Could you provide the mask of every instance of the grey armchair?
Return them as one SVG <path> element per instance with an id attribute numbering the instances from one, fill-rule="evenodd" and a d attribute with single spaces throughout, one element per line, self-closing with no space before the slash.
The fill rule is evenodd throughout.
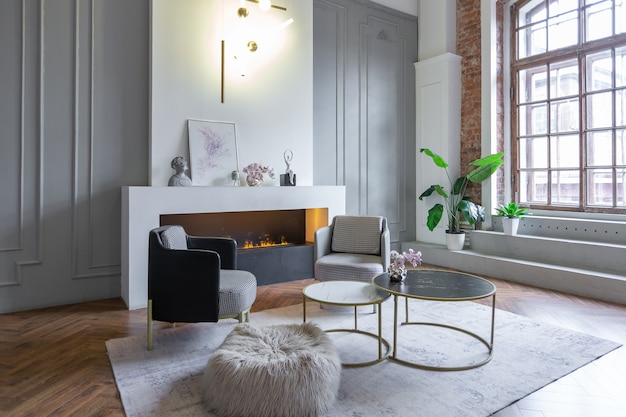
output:
<path id="1" fill-rule="evenodd" d="M 178 322 L 215 322 L 223 318 L 236 318 L 240 321 L 249 321 L 250 309 L 256 297 L 256 277 L 248 271 L 237 270 L 237 260 L 236 243 L 233 239 L 217 237 L 202 237 L 188 236 L 182 226 L 164 226 L 150 231 L 149 238 L 148 283 L 148 350 L 152 350 L 153 328 L 153 321 Z"/>
<path id="2" fill-rule="evenodd" d="M 386 218 L 381 216 L 350 216 L 343 215 L 334 217 L 331 225 L 319 229 L 315 232 L 314 239 L 315 264 L 314 268 L 315 278 L 321 281 L 334 280 L 352 280 L 370 282 L 373 277 L 387 270 L 389 265 L 390 243 L 390 237 Z"/>

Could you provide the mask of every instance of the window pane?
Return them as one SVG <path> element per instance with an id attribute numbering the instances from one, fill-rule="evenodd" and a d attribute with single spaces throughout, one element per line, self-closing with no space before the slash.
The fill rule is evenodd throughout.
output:
<path id="1" fill-rule="evenodd" d="M 587 5 L 589 5 L 602 2 L 606 2 L 608 0 L 584 0 L 584 4 Z"/>
<path id="2" fill-rule="evenodd" d="M 551 105 L 550 122 L 550 130 L 552 133 L 578 131 L 579 129 L 579 119 L 578 100 L 572 99 L 568 100 L 553 101 Z"/>
<path id="3" fill-rule="evenodd" d="M 550 18 L 548 22 L 548 49 L 552 51 L 553 50 L 576 44 L 578 43 L 578 25 L 577 12 L 573 12 L 553 18 Z"/>
<path id="4" fill-rule="evenodd" d="M 613 66 L 612 63 L 611 50 L 608 50 L 588 55 L 586 61 L 587 70 L 586 83 L 586 87 L 587 91 L 595 91 L 608 89 L 612 87 L 612 70 Z"/>
<path id="5" fill-rule="evenodd" d="M 618 169 L 616 173 L 616 187 L 617 185 L 616 192 L 617 192 L 616 199 L 616 205 L 622 207 L 626 206 L 625 198 L 626 192 L 626 169 Z"/>
<path id="6" fill-rule="evenodd" d="M 615 0 L 615 33 L 618 34 L 622 33 L 626 33 L 626 24 L 624 16 L 626 15 L 626 0 Z"/>
<path id="7" fill-rule="evenodd" d="M 589 41 L 603 38 L 611 36 L 613 33 L 613 18 L 611 6 L 612 6 L 611 1 L 606 1 L 589 7 L 585 10 L 586 28 L 586 40 Z"/>
<path id="8" fill-rule="evenodd" d="M 524 138 L 519 140 L 519 152 L 520 168 L 548 168 L 547 159 L 548 152 L 547 145 L 547 138 L 543 137 L 541 138 Z"/>
<path id="9" fill-rule="evenodd" d="M 531 23 L 535 23 L 542 20 L 546 19 L 547 15 L 546 14 L 545 4 L 543 2 L 537 6 L 537 2 L 529 2 L 518 10 L 518 27 L 522 27 L 527 25 Z"/>
<path id="10" fill-rule="evenodd" d="M 588 193 L 587 204 L 595 206 L 613 206 L 613 184 L 612 171 L 609 169 L 592 169 L 587 171 L 587 189 Z"/>
<path id="11" fill-rule="evenodd" d="M 615 126 L 622 126 L 626 125 L 626 90 L 616 90 L 616 117 Z"/>
<path id="12" fill-rule="evenodd" d="M 616 165 L 626 165 L 626 129 L 620 129 L 616 131 Z"/>
<path id="13" fill-rule="evenodd" d="M 612 131 L 603 131 L 601 132 L 591 132 L 587 133 L 587 166 L 601 166 L 612 165 Z"/>
<path id="14" fill-rule="evenodd" d="M 556 204 L 579 205 L 580 187 L 580 178 L 579 171 L 552 171 L 551 198 L 551 203 Z"/>
<path id="15" fill-rule="evenodd" d="M 518 57 L 522 58 L 546 52 L 547 48 L 546 43 L 546 34 L 545 23 L 543 22 L 518 31 Z"/>
<path id="16" fill-rule="evenodd" d="M 547 99 L 547 84 L 546 80 L 547 66 L 542 66 L 524 70 L 520 70 L 518 78 L 519 80 L 519 102 L 522 103 Z"/>
<path id="17" fill-rule="evenodd" d="M 555 63 L 550 65 L 550 98 L 556 98 L 568 96 L 578 95 L 579 88 L 578 75 L 578 64 L 576 60 L 570 60 L 570 61 Z"/>
<path id="18" fill-rule="evenodd" d="M 519 125 L 520 130 L 519 134 L 522 136 L 539 134 L 543 134 L 547 133 L 547 106 L 544 104 L 536 104 L 530 105 L 519 106 Z"/>
<path id="19" fill-rule="evenodd" d="M 612 92 L 607 92 L 605 93 L 600 93 L 589 95 L 587 97 L 587 128 L 612 127 Z"/>
<path id="20" fill-rule="evenodd" d="M 522 171 L 520 177 L 520 200 L 524 203 L 547 203 L 547 172 L 543 171 L 539 172 L 529 171 Z"/>
<path id="21" fill-rule="evenodd" d="M 578 0 L 550 0 L 549 5 L 549 16 L 551 17 L 571 11 L 578 9 Z"/>
<path id="22" fill-rule="evenodd" d="M 616 48 L 615 54 L 616 66 L 616 87 L 626 86 L 626 47 L 622 47 L 620 48 Z"/>
<path id="23" fill-rule="evenodd" d="M 567 135 L 565 136 L 559 136 L 551 137 L 550 142 L 550 152 L 551 168 L 579 168 L 579 148 L 580 148 L 578 135 Z"/>

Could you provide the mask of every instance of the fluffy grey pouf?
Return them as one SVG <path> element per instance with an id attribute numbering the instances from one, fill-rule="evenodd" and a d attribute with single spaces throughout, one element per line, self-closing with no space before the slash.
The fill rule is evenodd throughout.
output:
<path id="1" fill-rule="evenodd" d="M 211 356 L 206 367 L 203 380 L 204 399 L 210 410 L 220 417 L 315 417 L 326 413 L 335 402 L 340 382 L 341 362 L 336 349 L 326 334 L 316 325 L 309 323 L 298 325 L 282 325 L 258 327 L 248 324 L 240 324 L 228 335 L 223 343 Z"/>

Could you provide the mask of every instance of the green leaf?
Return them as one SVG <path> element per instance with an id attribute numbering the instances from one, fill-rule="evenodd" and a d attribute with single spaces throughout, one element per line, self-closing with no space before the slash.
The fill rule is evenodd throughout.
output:
<path id="1" fill-rule="evenodd" d="M 444 159 L 427 148 L 423 148 L 419 150 L 421 151 L 420 152 L 425 154 L 430 157 L 431 157 L 436 166 L 443 168 L 447 168 L 449 166 L 448 165 Z"/>
<path id="2" fill-rule="evenodd" d="M 435 190 L 435 186 L 433 185 L 431 185 L 428 189 L 423 192 L 418 198 L 420 199 L 418 200 L 423 200 L 424 197 L 427 197 L 431 195 Z"/>
<path id="3" fill-rule="evenodd" d="M 444 209 L 442 204 L 436 204 L 428 211 L 427 226 L 430 231 L 433 231 L 440 221 L 443 215 Z"/>
<path id="4" fill-rule="evenodd" d="M 493 163 L 497 163 L 499 167 L 503 162 L 502 158 L 504 154 L 503 152 L 498 152 L 500 153 L 493 154 L 476 160 L 469 163 L 471 164 L 468 165 L 476 166 L 480 166 L 489 164 Z"/>
<path id="5" fill-rule="evenodd" d="M 489 178 L 492 174 L 496 172 L 499 166 L 503 164 L 503 158 L 504 152 L 493 154 L 476 160 L 470 163 L 470 165 L 478 167 L 466 175 L 468 180 L 474 183 L 479 183 Z"/>
<path id="6" fill-rule="evenodd" d="M 452 191 L 453 196 L 454 195 L 458 195 L 464 193 L 468 181 L 466 176 L 462 176 L 456 179 Z"/>
<path id="7" fill-rule="evenodd" d="M 496 172 L 498 168 L 502 163 L 502 161 L 499 163 L 492 163 L 485 165 L 480 166 L 466 175 L 468 180 L 474 183 L 479 183 L 489 178 L 492 174 Z"/>
<path id="8" fill-rule="evenodd" d="M 440 185 L 433 185 L 434 188 L 437 193 L 438 194 L 445 199 L 449 198 L 448 197 L 448 195 Z"/>
<path id="9" fill-rule="evenodd" d="M 418 200 L 423 200 L 424 197 L 427 197 L 431 195 L 435 192 L 444 198 L 448 198 L 448 196 L 440 185 L 431 185 L 428 189 L 423 192 L 418 198 L 420 199 Z"/>
<path id="10" fill-rule="evenodd" d="M 461 200 L 458 205 L 457 208 L 463 215 L 466 221 L 471 225 L 475 224 L 478 219 L 479 219 L 478 206 L 472 202 L 468 200 Z"/>

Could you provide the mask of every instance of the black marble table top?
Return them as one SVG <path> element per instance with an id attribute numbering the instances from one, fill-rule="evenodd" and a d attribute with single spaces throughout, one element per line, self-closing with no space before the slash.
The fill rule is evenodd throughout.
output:
<path id="1" fill-rule="evenodd" d="M 392 282 L 387 273 L 380 274 L 373 279 L 372 283 L 379 288 L 391 294 L 413 298 L 438 300 L 443 301 L 452 301 L 471 300 L 483 298 L 493 295 L 496 291 L 495 285 L 488 280 L 472 275 L 463 273 L 441 270 L 419 269 L 415 270 L 408 270 L 406 278 L 401 282 Z"/>

